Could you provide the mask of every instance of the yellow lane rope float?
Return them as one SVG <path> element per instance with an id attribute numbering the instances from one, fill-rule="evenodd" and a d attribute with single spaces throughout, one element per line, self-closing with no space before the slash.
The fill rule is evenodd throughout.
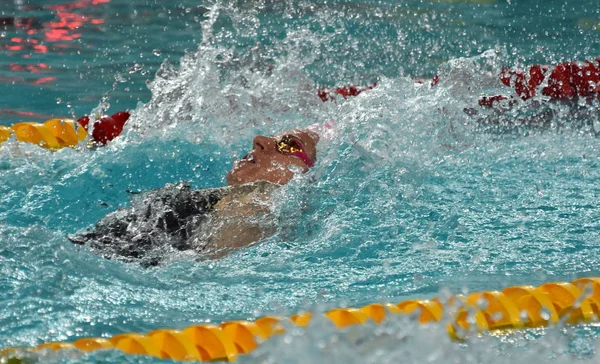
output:
<path id="1" fill-rule="evenodd" d="M 20 141 L 35 144 L 45 148 L 54 150 L 66 147 L 71 147 L 75 146 L 86 138 L 88 132 L 82 127 L 76 127 L 76 122 L 71 119 L 50 119 L 43 123 L 31 122 L 23 122 L 15 124 L 9 127 L 4 126 L 0 126 L 0 143 L 8 140 L 13 133 L 15 138 Z"/>
<path id="2" fill-rule="evenodd" d="M 600 321 L 600 278 L 582 278 L 569 283 L 561 282 L 544 284 L 538 287 L 528 286 L 513 286 L 500 291 L 486 291 L 454 296 L 445 301 L 435 298 L 428 300 L 407 300 L 397 304 L 385 303 L 373 303 L 360 308 L 337 308 L 326 312 L 325 316 L 338 328 L 363 324 L 369 321 L 379 324 L 389 315 L 412 315 L 422 324 L 444 322 L 451 338 L 460 339 L 470 332 L 475 332 L 542 327 L 561 322 L 571 324 Z M 38 351 L 45 350 L 78 349 L 85 352 L 106 349 L 116 349 L 128 354 L 150 356 L 181 361 L 235 361 L 239 355 L 247 354 L 257 348 L 259 344 L 274 335 L 283 333 L 285 322 L 301 326 L 308 326 L 313 315 L 309 313 L 300 313 L 287 318 L 268 316 L 252 321 L 230 321 L 216 325 L 212 324 L 194 325 L 181 330 L 161 329 L 144 334 L 130 333 L 121 334 L 108 338 L 83 338 L 73 342 L 52 342 L 39 345 L 31 349 L 8 348 L 0 351 L 0 358 L 13 358 L 18 355 L 18 350 Z"/>

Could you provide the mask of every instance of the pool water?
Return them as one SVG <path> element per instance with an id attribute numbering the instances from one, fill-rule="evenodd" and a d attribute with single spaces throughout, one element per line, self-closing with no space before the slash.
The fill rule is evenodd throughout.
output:
<path id="1" fill-rule="evenodd" d="M 287 315 L 304 310 L 323 312 L 329 308 L 492 289 L 600 275 L 598 242 L 600 235 L 600 155 L 598 103 L 571 105 L 546 103 L 540 97 L 513 108 L 498 125 L 489 123 L 495 116 L 489 110 L 470 117 L 463 109 L 476 107 L 481 94 L 510 93 L 492 74 L 502 67 L 600 57 L 600 3 L 593 1 L 357 1 L 299 1 L 163 2 L 142 0 L 18 1 L 0 3 L 0 80 L 3 84 L 0 124 L 103 111 L 133 111 L 123 135 L 104 148 L 90 150 L 83 146 L 53 152 L 11 140 L 0 145 L 0 347 L 25 346 L 165 328 L 181 328 L 197 323 L 256 318 L 266 314 Z M 65 235 L 90 227 L 105 214 L 127 205 L 132 193 L 186 180 L 196 189 L 222 186 L 232 161 L 250 150 L 252 137 L 328 121 L 334 124 L 333 137 L 320 141 L 317 166 L 284 187 L 281 198 L 273 207 L 280 224 L 276 235 L 216 261 L 200 261 L 189 255 L 168 256 L 166 265 L 150 269 L 105 259 L 68 242 Z M 412 320 L 398 317 L 381 325 L 336 332 L 324 319 L 271 340 L 240 362 L 278 362 L 545 363 L 598 362 L 598 329 L 594 325 L 526 331 L 507 335 L 473 337 L 462 343 L 451 342 L 441 327 L 421 327 Z M 68 352 L 44 353 L 32 358 L 43 363 L 115 362 L 152 363 L 159 359 L 129 356 L 113 351 L 85 354 Z M 376 82 L 379 86 L 354 98 L 324 103 L 316 96 L 317 88 Z M 552 118 L 542 127 L 513 125 L 524 118 L 543 113 Z M 411 78 L 436 76 L 442 81 L 435 87 L 417 86 Z"/>

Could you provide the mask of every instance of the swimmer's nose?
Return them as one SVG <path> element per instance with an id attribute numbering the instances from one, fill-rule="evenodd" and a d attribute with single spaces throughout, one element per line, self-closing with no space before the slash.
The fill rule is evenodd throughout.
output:
<path id="1" fill-rule="evenodd" d="M 253 142 L 253 147 L 254 151 L 261 153 L 264 152 L 270 152 L 271 150 L 275 151 L 275 140 L 273 137 L 269 137 L 261 135 L 258 135 L 254 137 Z"/>

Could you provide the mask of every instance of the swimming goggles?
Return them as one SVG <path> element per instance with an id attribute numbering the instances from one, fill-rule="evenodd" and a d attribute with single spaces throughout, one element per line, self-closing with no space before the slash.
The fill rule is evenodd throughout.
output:
<path id="1" fill-rule="evenodd" d="M 308 167 L 313 167 L 314 163 L 305 151 L 305 149 L 302 142 L 299 138 L 292 135 L 286 135 L 277 141 L 276 148 L 279 153 L 286 155 L 291 155 L 297 157 L 303 161 Z"/>

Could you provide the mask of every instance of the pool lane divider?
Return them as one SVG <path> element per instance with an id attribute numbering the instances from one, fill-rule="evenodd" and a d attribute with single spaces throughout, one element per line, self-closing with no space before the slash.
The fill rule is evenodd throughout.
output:
<path id="1" fill-rule="evenodd" d="M 23 122 L 17 123 L 11 126 L 0 126 L 0 144 L 8 140 L 12 135 L 17 140 L 22 142 L 31 143 L 50 150 L 56 150 L 67 147 L 74 147 L 84 140 L 88 137 L 88 126 L 90 119 L 87 115 L 77 120 L 61 118 L 51 119 L 42 123 L 34 122 Z M 118 136 L 122 131 L 124 126 L 130 115 L 128 111 L 122 111 L 109 116 L 100 116 L 93 124 L 92 134 L 89 140 L 96 145 L 105 145 L 109 141 Z"/>
<path id="2" fill-rule="evenodd" d="M 74 120 L 68 119 L 50 119 L 43 123 L 31 122 L 23 122 L 17 123 L 9 127 L 4 126 L 0 126 L 0 144 L 9 139 L 13 134 L 18 141 L 35 144 L 44 148 L 54 150 L 60 149 L 66 147 L 73 147 L 83 140 L 87 137 L 87 131 L 82 127 L 76 127 Z"/>
<path id="3" fill-rule="evenodd" d="M 339 329 L 370 322 L 378 324 L 390 315 L 411 315 L 421 324 L 444 324 L 450 337 L 456 340 L 467 339 L 469 334 L 507 330 L 534 328 L 557 324 L 570 324 L 598 322 L 600 317 L 600 278 L 580 278 L 570 283 L 566 282 L 547 283 L 536 287 L 526 285 L 509 287 L 501 291 L 488 291 L 452 296 L 445 300 L 439 298 L 406 300 L 396 304 L 386 303 L 373 303 L 360 308 L 335 308 L 323 314 Z M 0 358 L 18 359 L 21 351 L 33 352 L 47 350 L 77 349 L 86 352 L 107 349 L 115 349 L 131 355 L 144 355 L 180 361 L 236 361 L 238 356 L 250 353 L 270 337 L 284 333 L 286 325 L 308 326 L 313 316 L 310 312 L 294 314 L 289 318 L 266 316 L 253 321 L 230 321 L 219 324 L 209 324 L 193 325 L 181 330 L 167 329 L 158 329 L 145 334 L 131 333 L 119 334 L 109 338 L 84 338 L 71 342 L 52 342 L 41 344 L 34 348 L 11 348 L 0 350 Z"/>

